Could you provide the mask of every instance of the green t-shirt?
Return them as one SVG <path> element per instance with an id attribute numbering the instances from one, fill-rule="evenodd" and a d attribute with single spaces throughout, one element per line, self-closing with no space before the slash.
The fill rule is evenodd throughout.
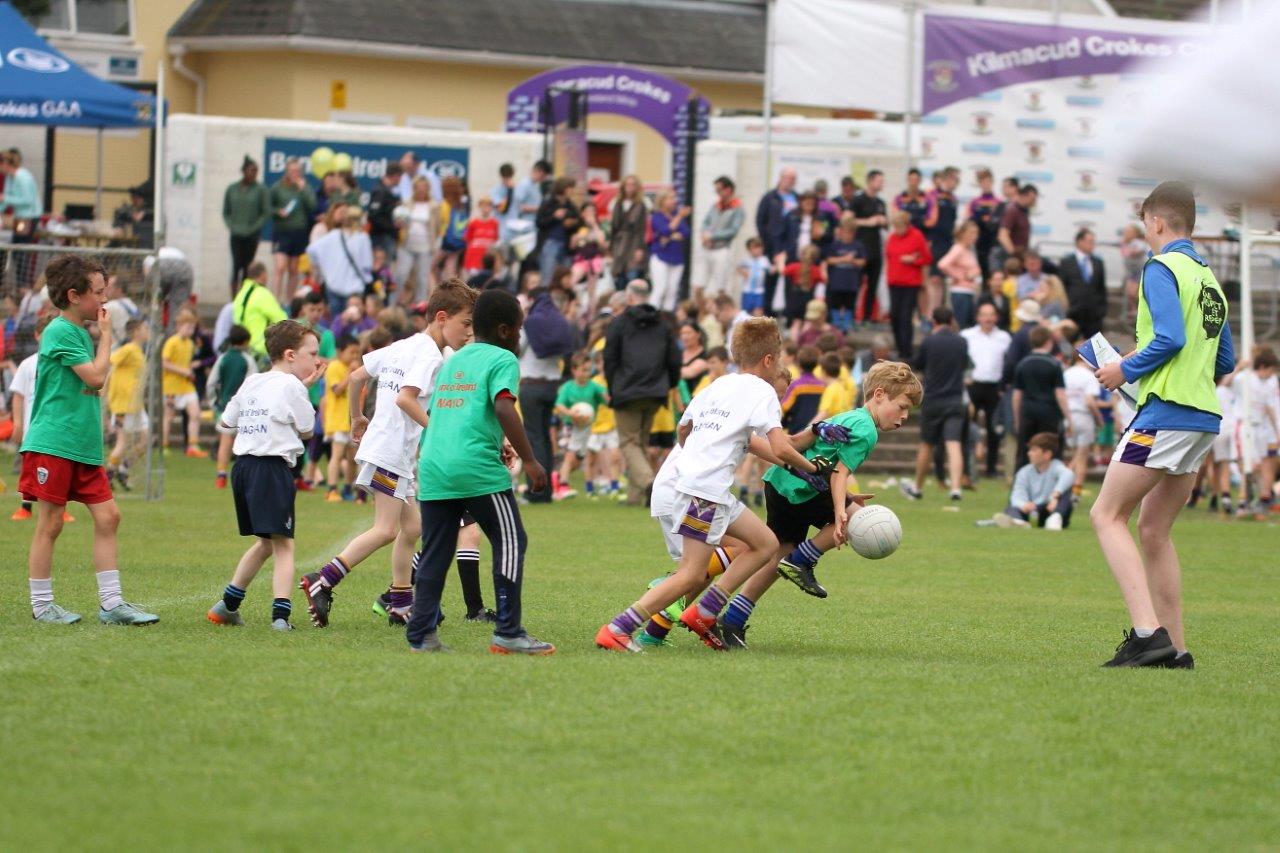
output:
<path id="1" fill-rule="evenodd" d="M 862 464 L 877 444 L 878 432 L 873 419 L 866 408 L 858 408 L 827 418 L 828 422 L 844 426 L 851 432 L 850 442 L 843 444 L 833 444 L 819 439 L 803 454 L 810 460 L 817 455 L 842 462 L 852 473 Z M 767 471 L 763 479 L 791 504 L 800 504 L 813 498 L 819 493 L 810 486 L 781 467 L 774 466 Z"/>
<path id="2" fill-rule="evenodd" d="M 31 423 L 20 451 L 45 453 L 90 465 L 103 465 L 103 443 L 100 394 L 86 385 L 74 371 L 72 367 L 94 361 L 93 341 L 85 329 L 59 316 L 48 325 L 41 337 L 32 407 Z"/>
<path id="3" fill-rule="evenodd" d="M 488 343 L 475 342 L 467 345 L 444 362 L 438 373 L 429 408 L 429 422 L 420 443 L 417 491 L 420 500 L 454 499 L 504 492 L 512 488 L 510 474 L 500 457 L 503 433 L 494 408 L 494 401 L 504 390 L 517 398 L 519 393 L 519 365 L 516 356 L 509 351 Z"/>
<path id="4" fill-rule="evenodd" d="M 592 405 L 593 412 L 607 402 L 607 394 L 602 386 L 594 382 L 589 381 L 584 385 L 579 385 L 573 380 L 569 380 L 560 386 L 555 403 L 559 407 L 570 408 L 581 401 Z"/>
<path id="5" fill-rule="evenodd" d="M 318 350 L 319 357 L 326 360 L 332 360 L 336 354 L 336 344 L 332 331 L 326 328 L 311 326 L 317 333 L 319 337 Z M 309 398 L 313 406 L 320 406 L 325 390 L 325 382 L 316 382 L 308 390 Z"/>

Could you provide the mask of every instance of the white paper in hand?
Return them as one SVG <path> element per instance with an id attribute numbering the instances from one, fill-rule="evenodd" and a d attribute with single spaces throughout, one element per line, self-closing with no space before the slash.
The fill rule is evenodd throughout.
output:
<path id="1" fill-rule="evenodd" d="M 1121 361 L 1123 356 L 1106 340 L 1102 333 L 1098 333 L 1077 347 L 1077 351 L 1095 370 L 1108 364 Z M 1134 410 L 1139 407 L 1137 400 L 1139 393 L 1138 384 L 1131 382 L 1126 382 L 1117 390 Z"/>

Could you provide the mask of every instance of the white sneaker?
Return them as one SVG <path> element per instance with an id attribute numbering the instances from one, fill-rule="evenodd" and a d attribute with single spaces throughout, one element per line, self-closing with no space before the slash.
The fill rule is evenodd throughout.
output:
<path id="1" fill-rule="evenodd" d="M 1063 531 L 1063 520 L 1061 515 L 1055 512 L 1049 515 L 1046 520 L 1044 525 L 1044 529 L 1052 531 Z"/>

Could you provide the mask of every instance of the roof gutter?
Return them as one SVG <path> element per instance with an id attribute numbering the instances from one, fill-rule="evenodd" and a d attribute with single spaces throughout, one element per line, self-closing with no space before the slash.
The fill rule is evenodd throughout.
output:
<path id="1" fill-rule="evenodd" d="M 217 52 L 236 51 L 243 52 L 291 50 L 297 52 L 323 53 L 391 59 L 397 59 L 536 69 L 601 61 L 589 59 L 528 55 L 360 41 L 353 41 L 309 36 L 292 35 L 288 36 L 211 36 L 173 37 L 169 39 L 170 53 L 178 57 L 182 51 Z M 650 71 L 697 80 L 760 85 L 765 77 L 761 72 L 713 70 L 701 68 L 640 65 L 635 66 Z"/>
<path id="2" fill-rule="evenodd" d="M 187 52 L 187 48 L 180 44 L 171 44 L 168 50 L 172 58 L 172 66 L 179 75 L 195 84 L 195 113 L 204 115 L 206 79 L 184 64 L 184 58 Z"/>

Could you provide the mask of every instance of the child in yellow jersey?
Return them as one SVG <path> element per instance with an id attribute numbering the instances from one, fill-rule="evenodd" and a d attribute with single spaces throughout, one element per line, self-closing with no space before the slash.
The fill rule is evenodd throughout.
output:
<path id="1" fill-rule="evenodd" d="M 584 478 L 588 497 L 614 496 L 621 500 L 626 498 L 620 487 L 621 458 L 614 411 L 608 405 L 598 405 L 587 443 L 587 450 L 584 462 Z M 607 391 L 607 383 L 603 374 L 602 359 L 603 347 L 592 354 L 593 368 L 596 372 L 591 381 Z"/>
<path id="2" fill-rule="evenodd" d="M 125 329 L 128 341 L 112 353 L 110 358 L 111 368 L 107 389 L 107 404 L 116 436 L 115 444 L 108 458 L 108 475 L 127 491 L 129 466 L 148 443 L 149 421 L 144 407 L 142 375 L 146 364 L 145 348 L 150 338 L 150 325 L 140 317 L 127 320 Z"/>
<path id="3" fill-rule="evenodd" d="M 204 459 L 209 455 L 198 447 L 198 434 L 200 423 L 200 405 L 194 382 L 194 373 L 191 366 L 194 354 L 195 343 L 193 337 L 197 320 L 196 316 L 188 309 L 183 309 L 178 315 L 174 334 L 165 341 L 162 350 L 164 409 L 164 417 L 162 421 L 162 448 L 168 450 L 170 422 L 176 413 L 186 413 L 187 419 L 186 456 Z"/>
<path id="4" fill-rule="evenodd" d="M 330 450 L 327 478 L 329 486 L 325 501 L 334 502 L 355 500 L 352 485 L 355 475 L 354 465 L 349 456 L 352 429 L 348 387 L 350 374 L 361 361 L 361 348 L 358 339 L 349 334 L 344 334 L 337 343 L 336 357 L 330 362 L 326 370 L 322 409 L 324 432 L 330 443 Z M 343 481 L 341 497 L 337 491 L 340 477 Z"/>
<path id="5" fill-rule="evenodd" d="M 706 358 L 708 368 L 706 373 L 696 386 L 692 389 L 691 396 L 695 397 L 714 381 L 727 373 L 730 359 L 727 347 L 714 347 L 707 351 Z"/>
<path id="6" fill-rule="evenodd" d="M 655 412 L 652 423 L 647 451 L 651 467 L 655 471 L 659 469 L 668 454 L 675 445 L 675 417 L 673 413 L 677 409 L 678 389 L 672 389 L 665 404 Z"/>
<path id="7" fill-rule="evenodd" d="M 854 408 L 856 393 L 850 374 L 844 366 L 839 353 L 829 351 L 820 358 L 818 377 L 827 379 L 828 383 L 821 396 L 817 420 L 822 421 L 832 416 Z"/>

